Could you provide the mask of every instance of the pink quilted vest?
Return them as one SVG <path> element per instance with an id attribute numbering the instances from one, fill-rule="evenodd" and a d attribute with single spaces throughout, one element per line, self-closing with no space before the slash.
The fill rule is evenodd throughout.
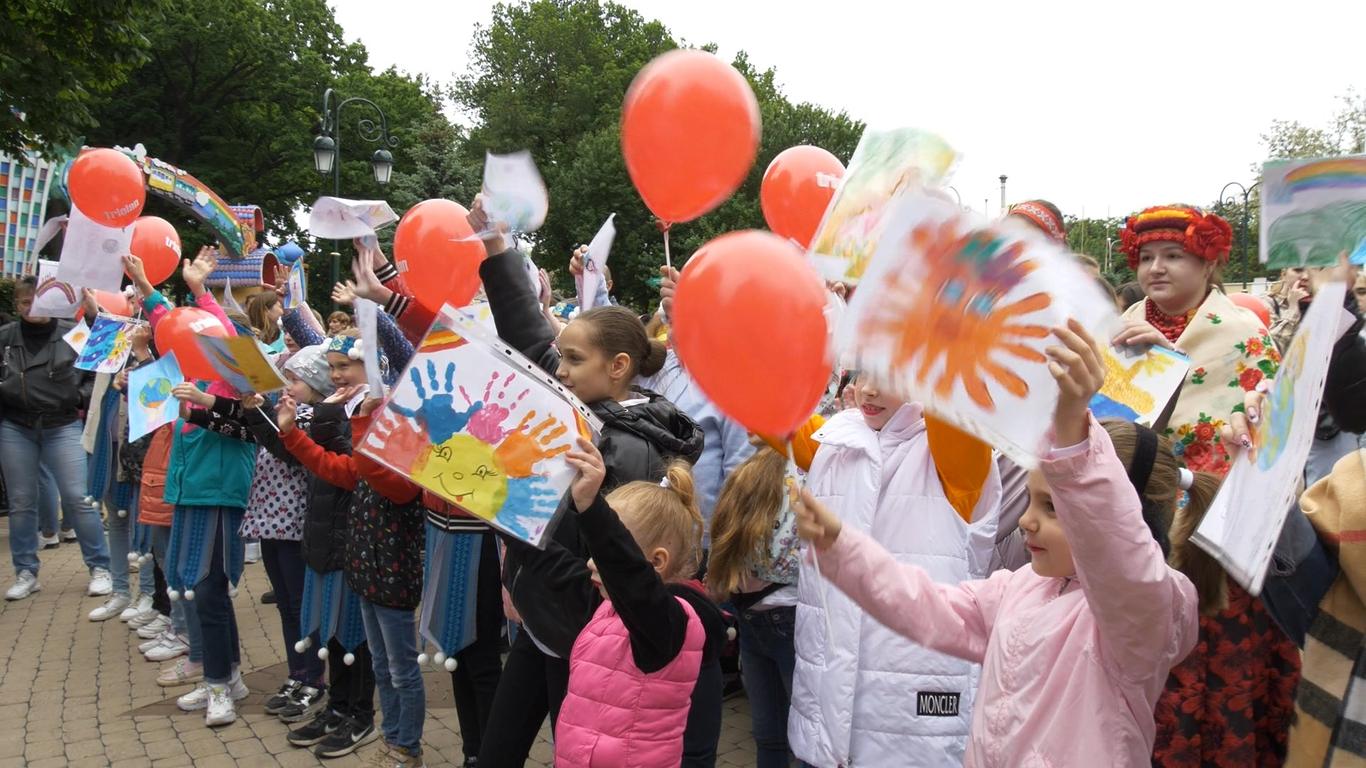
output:
<path id="1" fill-rule="evenodd" d="M 661 768 L 680 765 L 691 698 L 699 674 L 706 632 L 698 616 L 686 601 L 677 597 L 688 618 L 685 640 L 677 657 L 664 668 L 648 675 L 634 665 L 629 634 L 609 600 L 603 603 L 578 637 L 572 650 L 568 688 L 557 722 L 555 736 L 555 767 L 560 768 Z"/>

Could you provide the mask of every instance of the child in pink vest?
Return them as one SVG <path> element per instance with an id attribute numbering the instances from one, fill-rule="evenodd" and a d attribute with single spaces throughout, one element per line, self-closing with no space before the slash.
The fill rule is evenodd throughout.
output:
<path id="1" fill-rule="evenodd" d="M 688 466 L 679 462 L 668 468 L 664 483 L 633 482 L 619 488 L 604 499 L 599 493 L 606 473 L 602 456 L 590 442 L 580 439 L 578 450 L 566 456 L 579 473 L 570 492 L 590 556 L 589 566 L 604 600 L 572 646 L 567 694 L 555 728 L 556 768 L 647 768 L 714 765 L 720 729 L 722 692 L 719 653 L 727 632 L 719 610 L 693 578 L 699 565 L 703 524 Z"/>
<path id="2" fill-rule="evenodd" d="M 1030 506 L 1019 522 L 1031 553 L 1032 566 L 954 585 L 936 583 L 918 566 L 897 563 L 874 539 L 842 526 L 840 519 L 806 492 L 797 507 L 799 535 L 814 542 L 820 572 L 881 623 L 927 647 L 983 665 L 964 765 L 974 768 L 1005 766 L 1148 766 L 1155 736 L 1154 710 L 1171 668 L 1188 654 L 1197 640 L 1197 594 L 1189 578 L 1167 564 L 1160 544 L 1183 482 L 1179 463 L 1152 430 L 1123 422 L 1104 428 L 1089 415 L 1088 404 L 1105 378 L 1096 344 L 1076 321 L 1053 330 L 1061 344 L 1048 347 L 1049 367 L 1061 389 L 1054 417 L 1054 448 L 1030 478 Z"/>

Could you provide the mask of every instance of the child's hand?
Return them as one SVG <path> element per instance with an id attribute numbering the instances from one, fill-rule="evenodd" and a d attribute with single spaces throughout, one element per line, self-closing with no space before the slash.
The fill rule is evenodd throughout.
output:
<path id="1" fill-rule="evenodd" d="M 1059 397 L 1054 413 L 1055 446 L 1070 446 L 1082 442 L 1087 436 L 1089 403 L 1104 383 L 1105 373 L 1097 343 L 1077 320 L 1071 318 L 1066 325 L 1053 328 L 1054 334 L 1062 344 L 1048 347 L 1044 352 L 1049 359 L 1048 367 L 1059 387 Z"/>
<path id="2" fill-rule="evenodd" d="M 357 412 L 359 416 L 368 417 L 384 403 L 383 397 L 367 397 L 362 402 L 358 408 Z"/>
<path id="3" fill-rule="evenodd" d="M 362 384 L 349 385 L 338 388 L 330 395 L 325 398 L 323 402 L 331 404 L 347 403 L 367 385 Z"/>
<path id="4" fill-rule="evenodd" d="M 661 302 L 666 318 L 671 318 L 675 295 L 680 274 L 678 270 L 664 265 L 660 269 L 661 281 L 660 290 Z"/>
<path id="5" fill-rule="evenodd" d="M 290 272 L 290 268 L 283 265 L 277 264 L 275 269 L 274 284 L 270 286 L 282 300 L 285 296 Z"/>
<path id="6" fill-rule="evenodd" d="M 510 239 L 507 235 L 508 229 L 506 222 L 494 221 L 490 219 L 484 207 L 483 194 L 478 194 L 475 198 L 470 207 L 467 220 L 476 235 L 482 239 L 488 257 L 498 255 L 511 249 Z"/>
<path id="7" fill-rule="evenodd" d="M 249 393 L 243 397 L 241 402 L 244 409 L 259 409 L 264 405 L 265 401 L 264 397 L 258 393 Z"/>
<path id="8" fill-rule="evenodd" d="M 204 282 L 217 266 L 217 251 L 215 247 L 203 246 L 193 260 L 186 259 L 182 260 L 182 277 L 193 295 L 197 297 L 204 293 Z"/>
<path id="9" fill-rule="evenodd" d="M 1235 412 L 1230 416 L 1228 424 L 1220 428 L 1220 437 L 1230 455 L 1235 457 L 1240 450 L 1246 450 L 1249 460 L 1256 460 L 1256 432 L 1265 413 L 1267 398 L 1260 387 L 1245 393 L 1244 408 L 1243 412 Z"/>
<path id="10" fill-rule="evenodd" d="M 356 291 L 356 284 L 350 281 L 338 282 L 334 285 L 331 296 L 333 301 L 339 305 L 350 306 L 353 304 L 357 296 Z"/>
<path id="11" fill-rule="evenodd" d="M 581 277 L 584 272 L 584 259 L 588 250 L 586 245 L 581 245 L 572 252 L 569 268 L 570 274 L 575 277 Z"/>
<path id="12" fill-rule="evenodd" d="M 545 269 L 538 270 L 539 288 L 539 299 L 541 304 L 544 309 L 550 309 L 553 305 L 553 293 L 550 276 Z"/>
<path id="13" fill-rule="evenodd" d="M 208 409 L 214 405 L 214 396 L 200 390 L 193 384 L 189 382 L 181 382 L 172 389 L 172 396 L 183 402 L 195 404 Z"/>
<path id="14" fill-rule="evenodd" d="M 129 253 L 122 255 L 124 270 L 136 287 L 140 295 L 145 298 L 155 290 L 146 276 L 143 261 L 136 255 Z"/>
<path id="15" fill-rule="evenodd" d="M 280 435 L 283 436 L 293 431 L 296 423 L 296 419 L 297 405 L 295 401 L 290 395 L 286 393 L 281 397 L 276 415 Z"/>
<path id="16" fill-rule="evenodd" d="M 360 258 L 352 263 L 352 273 L 356 282 L 351 286 L 354 296 L 367 299 L 381 305 L 385 304 L 392 297 L 393 292 L 384 286 L 376 274 L 373 264 L 365 258 Z"/>
<path id="17" fill-rule="evenodd" d="M 792 505 L 797 518 L 797 532 L 800 537 L 811 542 L 820 551 L 825 551 L 835 543 L 842 529 L 842 522 L 826 507 L 814 498 L 809 490 L 801 490 L 799 494 L 796 487 L 792 486 L 789 491 L 792 495 Z"/>
<path id="18" fill-rule="evenodd" d="M 122 391 L 127 387 L 128 373 L 128 369 L 123 369 L 113 376 L 112 385 L 117 391 Z"/>
<path id="19" fill-rule="evenodd" d="M 566 462 L 579 472 L 571 484 L 571 496 L 577 510 L 581 513 L 591 507 L 601 489 L 605 476 L 605 464 L 600 452 L 592 442 L 580 436 L 577 441 L 577 450 L 573 450 L 565 455 Z"/>

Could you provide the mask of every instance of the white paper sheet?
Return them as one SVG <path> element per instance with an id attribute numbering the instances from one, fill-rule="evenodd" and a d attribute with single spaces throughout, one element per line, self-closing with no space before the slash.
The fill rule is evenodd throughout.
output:
<path id="1" fill-rule="evenodd" d="M 346 240 L 375 234 L 375 230 L 398 220 L 398 216 L 385 200 L 355 200 L 328 196 L 324 196 L 315 201 L 310 211 L 308 229 L 314 237 L 323 239 Z"/>
<path id="2" fill-rule="evenodd" d="M 577 282 L 581 312 L 592 309 L 595 305 L 599 285 L 606 279 L 603 270 L 607 263 L 616 232 L 614 224 L 615 212 L 607 219 L 593 238 L 584 257 L 584 271 Z"/>
<path id="3" fill-rule="evenodd" d="M 377 318 L 378 306 L 375 302 L 359 297 L 355 301 L 354 306 L 357 325 L 360 331 L 364 364 L 370 391 L 373 397 L 382 397 L 385 389 L 379 364 L 379 352 L 377 338 Z"/>
<path id="4" fill-rule="evenodd" d="M 483 180 L 484 206 L 490 220 L 505 222 L 512 232 L 529 233 L 538 230 L 544 222 L 548 209 L 548 192 L 529 151 L 522 151 L 507 155 L 487 154 Z"/>
<path id="5" fill-rule="evenodd" d="M 119 228 L 107 227 L 92 220 L 73 207 L 66 228 L 57 277 L 73 286 L 116 292 L 120 290 L 123 277 L 122 256 L 129 252 L 134 226 Z"/>

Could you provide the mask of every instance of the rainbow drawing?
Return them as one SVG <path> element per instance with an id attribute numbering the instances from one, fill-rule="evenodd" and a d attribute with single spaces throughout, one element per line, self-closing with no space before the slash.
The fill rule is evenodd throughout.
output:
<path id="1" fill-rule="evenodd" d="M 1277 185 L 1273 186 L 1273 195 L 1278 202 L 1287 202 L 1296 195 L 1310 190 L 1333 189 L 1366 189 L 1366 156 L 1352 156 L 1313 161 L 1299 166 L 1287 172 Z"/>
<path id="2" fill-rule="evenodd" d="M 185 171 L 167 162 L 150 157 L 139 144 L 137 148 L 115 147 L 139 165 L 144 174 L 148 191 L 184 209 L 197 219 L 208 225 L 231 258 L 240 258 L 244 254 L 247 238 L 237 212 L 204 183 Z"/>

